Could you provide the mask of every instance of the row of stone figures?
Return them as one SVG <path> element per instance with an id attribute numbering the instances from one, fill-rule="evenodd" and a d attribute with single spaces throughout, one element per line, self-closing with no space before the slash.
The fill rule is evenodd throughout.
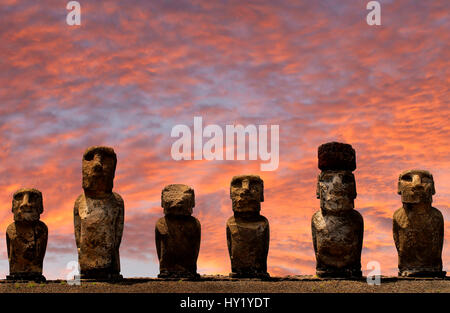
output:
<path id="1" fill-rule="evenodd" d="M 317 196 L 320 200 L 320 210 L 313 215 L 311 224 L 313 244 L 316 258 L 316 274 L 320 277 L 362 277 L 360 258 L 363 242 L 363 218 L 354 208 L 354 200 L 357 196 L 354 172 L 356 168 L 355 150 L 348 144 L 329 142 L 318 147 L 318 165 L 321 172 L 318 177 Z M 83 192 L 77 199 L 74 206 L 74 224 L 81 279 L 121 279 L 119 251 L 124 223 L 124 202 L 119 194 L 112 192 L 117 159 L 114 150 L 108 147 L 93 146 L 84 153 L 82 162 Z M 442 271 L 442 252 L 444 233 L 444 222 L 442 214 L 430 205 L 435 191 L 432 174 L 423 170 L 408 170 L 399 175 L 398 190 L 404 205 L 393 214 L 393 235 L 398 254 L 399 276 L 443 277 L 446 273 Z M 260 214 L 261 204 L 264 200 L 263 180 L 257 175 L 242 175 L 233 177 L 230 188 L 230 194 L 234 215 L 226 222 L 226 236 L 233 277 L 269 277 L 267 270 L 267 258 L 269 247 L 269 221 Z M 155 229 L 156 248 L 160 264 L 160 277 L 198 277 L 196 265 L 200 247 L 201 229 L 200 222 L 192 215 L 195 204 L 194 190 L 187 185 L 173 184 L 162 189 L 161 201 L 165 216 L 157 221 Z M 12 207 L 15 222 L 8 226 L 6 234 L 10 273 L 8 280 L 45 280 L 41 273 L 47 243 L 48 233 L 46 225 L 39 220 L 43 208 L 42 193 L 35 189 L 21 189 L 13 194 Z"/>

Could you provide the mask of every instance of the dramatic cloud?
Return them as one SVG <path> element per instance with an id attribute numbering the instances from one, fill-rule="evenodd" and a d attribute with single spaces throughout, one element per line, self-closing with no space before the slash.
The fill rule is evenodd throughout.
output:
<path id="1" fill-rule="evenodd" d="M 162 214 L 160 192 L 167 183 L 183 183 L 194 187 L 197 199 L 194 214 L 202 223 L 202 238 L 198 266 L 200 273 L 229 273 L 230 267 L 225 236 L 225 222 L 232 215 L 229 186 L 232 176 L 249 172 L 261 175 L 265 184 L 265 200 L 261 211 L 270 221 L 271 237 L 268 264 L 271 275 L 314 274 L 315 260 L 311 239 L 310 218 L 320 205 L 315 195 L 317 173 L 317 147 L 326 141 L 351 142 L 357 153 L 357 208 L 364 217 L 365 227 L 362 263 L 364 271 L 369 260 L 379 261 L 384 275 L 396 274 L 397 258 L 391 232 L 392 214 L 402 204 L 396 192 L 396 182 L 401 171 L 412 168 L 427 169 L 433 173 L 437 191 L 433 202 L 445 217 L 444 269 L 450 269 L 450 212 L 450 125 L 449 93 L 450 61 L 450 3 L 443 1 L 382 0 L 382 26 L 366 25 L 366 1 L 296 0 L 227 1 L 179 0 L 151 1 L 81 1 L 83 25 L 70 27 L 65 23 L 67 11 L 63 2 L 54 0 L 29 1 L 0 0 L 0 237 L 12 221 L 11 196 L 16 189 L 27 185 L 43 191 L 45 209 L 42 219 L 49 227 L 49 242 L 43 271 L 48 278 L 63 278 L 68 272 L 67 263 L 77 258 L 73 229 L 73 203 L 81 190 L 81 157 L 87 147 L 98 144 L 113 146 L 119 158 L 114 189 L 125 199 L 126 221 L 121 249 L 122 273 L 126 276 L 156 276 L 158 268 L 154 239 L 154 223 Z M 170 156 L 172 126 L 179 124 L 193 125 L 194 116 L 202 116 L 204 124 L 280 125 L 280 164 L 275 172 L 260 172 L 260 161 L 174 161 Z M 9 273 L 5 243 L 0 246 L 0 277 Z"/>

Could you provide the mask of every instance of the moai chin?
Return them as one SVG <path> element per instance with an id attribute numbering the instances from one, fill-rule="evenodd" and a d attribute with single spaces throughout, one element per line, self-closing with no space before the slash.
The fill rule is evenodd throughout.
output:
<path id="1" fill-rule="evenodd" d="M 16 191 L 13 196 L 12 205 L 12 211 L 14 215 L 14 222 L 7 227 L 6 233 L 7 249 L 10 271 L 10 275 L 7 276 L 7 280 L 32 280 L 40 282 L 46 280 L 42 274 L 43 262 L 46 250 L 48 235 L 48 227 L 40 220 L 40 216 L 43 212 L 43 202 L 42 193 L 36 189 L 28 188 L 24 188 Z"/>
<path id="2" fill-rule="evenodd" d="M 264 216 L 260 215 L 261 202 L 264 202 L 264 190 L 263 181 L 259 176 L 253 175 L 241 175 L 233 177 L 230 188 L 230 194 L 234 215 L 228 219 L 226 226 L 227 244 L 231 262 L 232 273 L 230 273 L 230 277 L 245 277 L 268 278 L 267 267 L 267 259 L 269 247 L 269 222 Z"/>
<path id="3" fill-rule="evenodd" d="M 191 187 L 181 184 L 172 184 L 167 186 L 162 190 L 161 197 L 161 206 L 163 207 L 165 216 L 158 220 L 155 227 L 155 237 L 157 253 L 160 264 L 160 271 L 159 278 L 199 278 L 197 271 L 197 260 L 200 248 L 201 232 L 201 226 L 199 221 L 191 215 L 195 206 L 195 196 L 194 191 Z"/>
<path id="4" fill-rule="evenodd" d="M 398 182 L 398 194 L 401 195 L 401 199 L 403 206 L 394 213 L 393 220 L 393 235 L 398 254 L 398 260 L 399 276 L 416 277 L 445 277 L 446 272 L 442 270 L 442 252 L 444 236 L 444 220 L 440 211 L 431 206 L 432 201 L 432 197 L 435 193 L 435 189 L 433 177 L 428 171 L 422 170 L 409 170 L 400 174 Z"/>
<path id="5" fill-rule="evenodd" d="M 94 146 L 87 149 L 83 156 L 82 165 L 82 186 L 85 192 L 77 198 L 74 207 L 74 224 L 81 279 L 110 280 L 121 279 L 120 268 L 119 248 L 122 236 L 124 223 L 124 202 L 119 194 L 112 192 L 117 160 L 116 154 L 111 147 Z"/>
<path id="6" fill-rule="evenodd" d="M 340 278 L 361 277 L 361 254 L 363 238 L 363 218 L 354 208 L 354 200 L 357 196 L 355 179 L 352 171 L 356 169 L 356 160 L 355 151 L 350 144 L 331 142 L 321 145 L 318 149 L 318 161 L 321 172 L 318 177 L 317 190 L 317 196 L 320 200 L 320 210 L 315 213 L 312 218 L 312 236 L 316 259 L 316 274 L 320 277 Z"/>

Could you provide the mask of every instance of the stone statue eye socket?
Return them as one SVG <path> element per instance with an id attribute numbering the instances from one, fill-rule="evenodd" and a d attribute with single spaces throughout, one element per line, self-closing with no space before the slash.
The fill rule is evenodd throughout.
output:
<path id="1" fill-rule="evenodd" d="M 353 178 L 352 177 L 347 175 L 348 176 L 344 176 L 342 179 L 342 182 L 346 184 L 349 184 L 353 182 Z"/>
<path id="2" fill-rule="evenodd" d="M 252 189 L 258 189 L 261 187 L 259 187 L 261 184 L 259 180 L 251 180 L 249 183 L 249 188 Z"/>
<path id="3" fill-rule="evenodd" d="M 85 160 L 88 161 L 92 161 L 94 154 L 93 153 L 89 153 L 85 156 Z"/>
<path id="4" fill-rule="evenodd" d="M 29 195 L 29 201 L 31 202 L 35 202 L 37 200 L 38 196 L 36 194 L 32 193 Z"/>
<path id="5" fill-rule="evenodd" d="M 402 180 L 410 182 L 412 182 L 412 177 L 409 175 L 404 175 L 402 178 Z"/>
<path id="6" fill-rule="evenodd" d="M 432 181 L 433 180 L 429 177 L 426 176 L 421 179 L 422 183 L 431 183 Z"/>
<path id="7" fill-rule="evenodd" d="M 329 175 L 326 175 L 322 177 L 322 181 L 325 182 L 331 182 L 333 180 L 333 176 Z"/>
<path id="8" fill-rule="evenodd" d="M 235 180 L 232 184 L 233 187 L 237 187 L 238 188 L 242 186 L 242 180 Z"/>
<path id="9" fill-rule="evenodd" d="M 22 193 L 18 193 L 20 194 L 17 194 L 14 196 L 14 200 L 17 201 L 21 201 L 23 197 L 23 194 Z"/>

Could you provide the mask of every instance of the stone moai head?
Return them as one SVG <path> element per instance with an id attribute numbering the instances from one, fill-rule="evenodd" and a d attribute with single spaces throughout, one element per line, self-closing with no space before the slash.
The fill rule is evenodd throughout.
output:
<path id="1" fill-rule="evenodd" d="M 195 206 L 195 197 L 194 190 L 190 187 L 186 185 L 180 184 L 172 184 L 167 186 L 162 190 L 161 197 L 161 205 L 164 209 L 164 215 L 175 215 L 179 216 L 182 215 L 187 216 L 192 214 Z"/>
<path id="2" fill-rule="evenodd" d="M 12 211 L 14 215 L 14 222 L 35 222 L 40 220 L 40 216 L 43 212 L 43 202 L 42 193 L 38 190 L 30 188 L 23 188 L 16 191 L 13 196 L 12 205 Z"/>
<path id="3" fill-rule="evenodd" d="M 113 183 L 117 161 L 116 155 L 113 149 L 109 147 L 99 146 L 94 146 L 87 149 L 83 155 L 82 166 L 82 174 L 83 178 L 82 182 L 82 186 L 85 191 L 95 195 L 96 194 L 112 193 Z"/>
<path id="4" fill-rule="evenodd" d="M 318 162 L 319 168 L 322 172 L 318 176 L 317 188 L 316 193 L 317 197 L 320 201 L 321 209 L 328 212 L 338 212 L 354 209 L 354 200 L 357 196 L 355 178 L 352 171 L 356 169 L 356 160 L 355 151 L 351 145 L 337 142 L 331 142 L 321 145 L 318 149 Z"/>
<path id="5" fill-rule="evenodd" d="M 401 195 L 402 202 L 406 204 L 412 204 L 423 203 L 432 204 L 432 197 L 435 193 L 435 189 L 433 177 L 428 171 L 422 170 L 407 170 L 399 175 L 398 186 L 398 194 Z"/>
<path id="6" fill-rule="evenodd" d="M 230 187 L 230 196 L 232 200 L 232 206 L 233 212 L 238 213 L 259 213 L 261 207 L 260 203 L 264 201 L 264 189 L 263 180 L 259 176 L 255 175 L 241 175 L 237 176 L 233 176 Z"/>

